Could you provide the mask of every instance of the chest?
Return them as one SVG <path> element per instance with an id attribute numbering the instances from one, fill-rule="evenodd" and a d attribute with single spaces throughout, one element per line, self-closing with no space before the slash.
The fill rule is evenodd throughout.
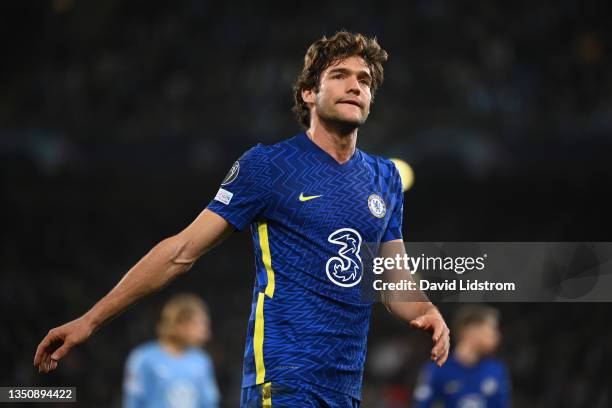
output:
<path id="1" fill-rule="evenodd" d="M 203 367 L 197 364 L 183 361 L 179 362 L 166 361 L 162 360 L 151 365 L 150 373 L 154 382 L 159 385 L 167 385 L 175 383 L 186 384 L 190 383 L 195 384 L 199 383 L 204 375 Z"/>
<path id="2" fill-rule="evenodd" d="M 375 242 L 379 241 L 387 225 L 395 204 L 389 190 L 377 175 L 364 167 L 345 172 L 339 172 L 327 167 L 318 167 L 286 178 L 279 184 L 273 187 L 273 204 L 268 217 L 277 221 L 308 236 L 325 239 L 335 231 L 344 228 L 356 231 L 364 242 Z"/>
<path id="3" fill-rule="evenodd" d="M 440 384 L 442 393 L 452 400 L 459 401 L 475 401 L 479 400 L 483 401 L 497 394 L 500 386 L 498 379 L 492 375 L 482 375 L 479 373 L 465 373 L 467 374 L 451 376 L 447 378 Z M 478 407 L 479 405 L 475 404 L 471 406 Z"/>

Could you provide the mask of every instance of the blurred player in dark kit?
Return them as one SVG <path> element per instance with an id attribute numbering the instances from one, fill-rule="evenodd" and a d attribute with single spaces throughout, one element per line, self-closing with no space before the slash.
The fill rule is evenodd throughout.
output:
<path id="1" fill-rule="evenodd" d="M 496 349 L 501 339 L 498 326 L 500 313 L 494 308 L 484 305 L 467 305 L 458 311 L 453 323 L 453 331 L 457 344 L 446 365 L 440 368 L 430 363 L 424 368 L 415 391 L 415 406 L 422 408 L 441 406 L 448 408 L 505 408 L 510 406 L 510 384 L 504 364 L 490 356 Z"/>
<path id="2" fill-rule="evenodd" d="M 211 335 L 210 320 L 207 307 L 197 296 L 189 294 L 179 294 L 171 298 L 163 307 L 157 328 L 158 339 L 139 346 L 130 353 L 125 369 L 123 408 L 217 408 L 219 401 L 219 393 L 215 378 L 214 368 L 208 354 L 200 348 L 209 340 Z"/>

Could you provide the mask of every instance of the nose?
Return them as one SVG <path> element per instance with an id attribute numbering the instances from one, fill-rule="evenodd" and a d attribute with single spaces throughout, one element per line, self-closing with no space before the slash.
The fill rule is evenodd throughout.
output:
<path id="1" fill-rule="evenodd" d="M 359 81 L 356 76 L 352 75 L 348 78 L 347 85 L 347 93 L 352 93 L 359 96 L 360 92 Z"/>

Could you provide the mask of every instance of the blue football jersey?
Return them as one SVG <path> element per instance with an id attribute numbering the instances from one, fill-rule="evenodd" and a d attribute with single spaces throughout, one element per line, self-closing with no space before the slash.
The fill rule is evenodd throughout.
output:
<path id="1" fill-rule="evenodd" d="M 208 209 L 220 215 L 240 231 L 250 224 L 255 251 L 256 275 L 251 314 L 248 325 L 243 372 L 243 387 L 279 380 L 300 380 L 338 391 L 359 399 L 372 301 L 364 301 L 360 286 L 363 270 L 360 250 L 363 243 L 378 243 L 402 238 L 403 193 L 399 174 L 392 161 L 367 154 L 358 149 L 347 163 L 340 164 L 303 133 L 271 146 L 257 145 L 248 151 L 233 165 Z"/>
<path id="2" fill-rule="evenodd" d="M 203 350 L 192 348 L 187 350 L 180 356 L 171 355 L 162 348 L 157 341 L 144 344 L 133 350 L 128 357 L 125 368 L 123 403 L 123 408 L 169 408 L 173 407 L 196 408 L 217 408 L 220 399 L 214 373 L 214 369 L 209 357 Z"/>
<path id="3" fill-rule="evenodd" d="M 420 408 L 426 408 L 440 406 L 447 408 L 505 408 L 510 407 L 510 388 L 508 376 L 504 365 L 495 359 L 487 358 L 482 360 L 476 365 L 469 367 L 464 366 L 451 355 L 443 367 L 439 367 L 430 362 L 424 369 L 414 393 L 415 407 Z"/>

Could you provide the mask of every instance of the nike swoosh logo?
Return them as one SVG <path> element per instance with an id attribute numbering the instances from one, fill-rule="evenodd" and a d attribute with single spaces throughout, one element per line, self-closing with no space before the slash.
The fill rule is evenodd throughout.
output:
<path id="1" fill-rule="evenodd" d="M 303 202 L 314 199 L 321 197 L 321 195 L 305 196 L 304 196 L 302 192 L 299 197 L 299 199 L 302 203 Z"/>

